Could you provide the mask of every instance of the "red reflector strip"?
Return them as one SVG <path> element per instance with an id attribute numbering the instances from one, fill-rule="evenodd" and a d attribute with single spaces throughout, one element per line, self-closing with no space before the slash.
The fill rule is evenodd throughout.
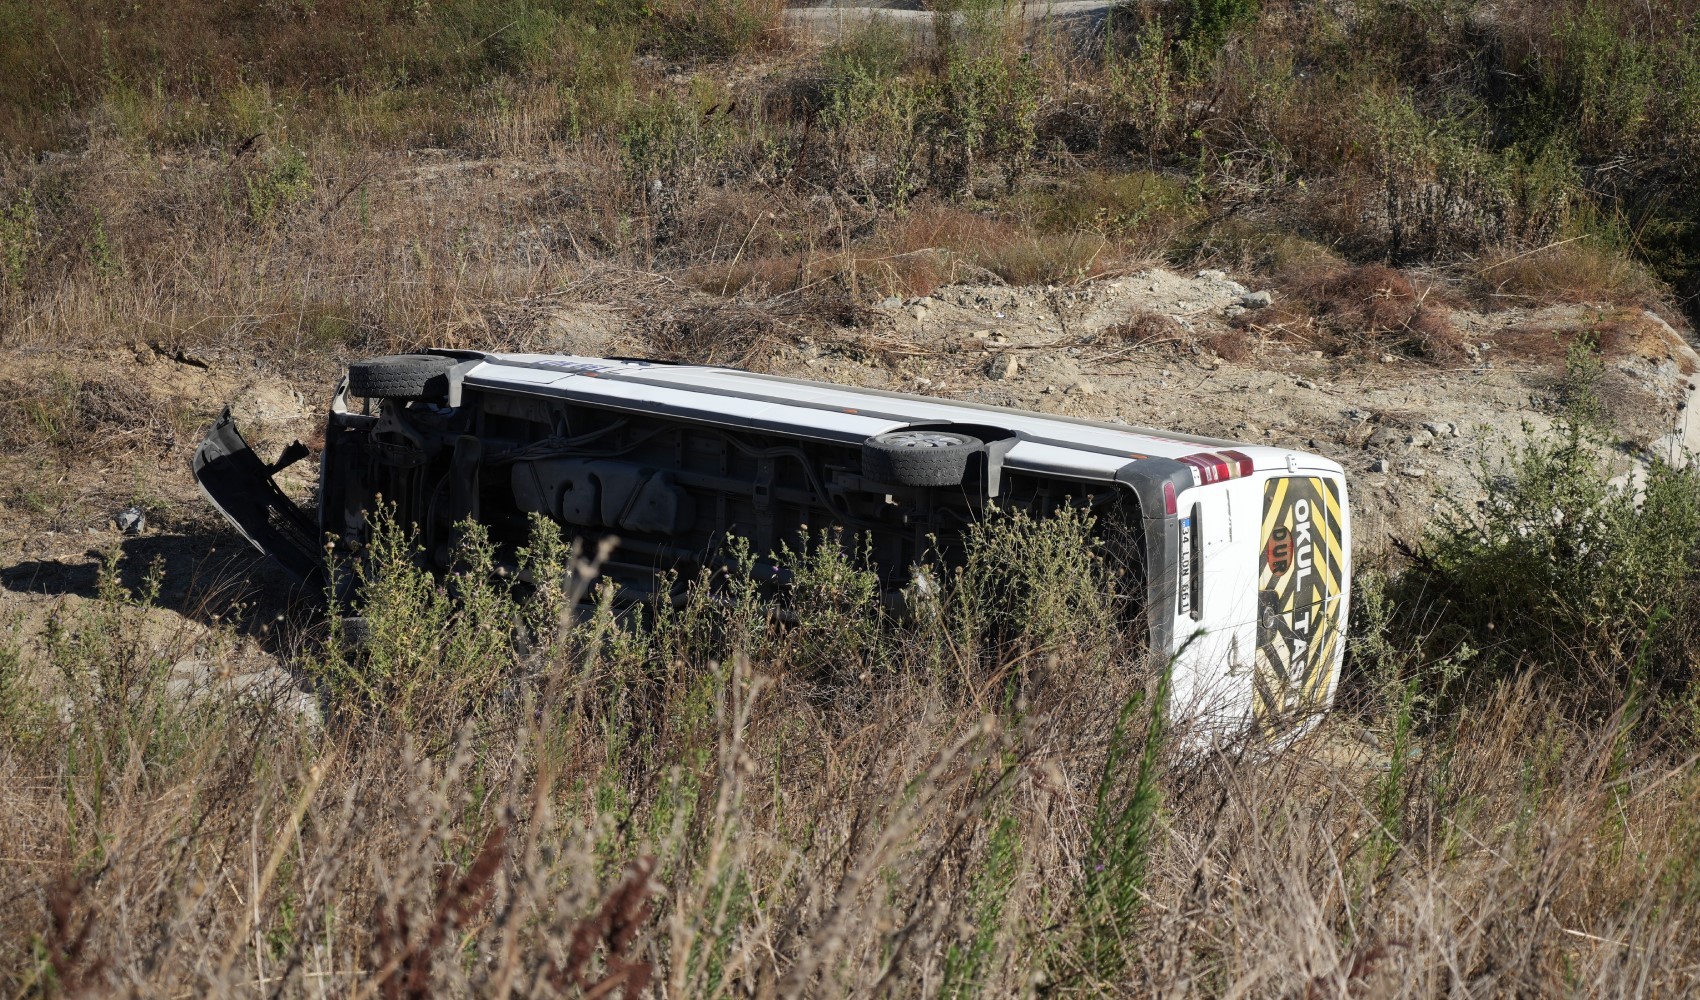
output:
<path id="1" fill-rule="evenodd" d="M 1163 485 L 1165 508 L 1166 515 L 1173 515 L 1177 513 L 1177 494 L 1176 489 L 1172 481 L 1166 481 Z"/>
<path id="2" fill-rule="evenodd" d="M 1254 462 L 1249 456 L 1237 451 L 1227 451 L 1223 453 L 1197 453 L 1177 460 L 1197 470 L 1200 486 L 1251 475 L 1255 468 Z"/>
<path id="3" fill-rule="evenodd" d="M 1233 473 L 1227 461 L 1220 456 L 1210 453 L 1201 453 L 1180 458 L 1179 461 L 1196 469 L 1199 475 L 1200 486 L 1212 484 L 1233 478 Z"/>

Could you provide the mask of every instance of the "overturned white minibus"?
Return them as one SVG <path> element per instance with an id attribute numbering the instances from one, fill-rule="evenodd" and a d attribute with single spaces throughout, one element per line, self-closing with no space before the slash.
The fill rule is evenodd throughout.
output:
<path id="1" fill-rule="evenodd" d="M 910 581 L 912 568 L 994 507 L 1045 516 L 1063 505 L 1089 508 L 1123 557 L 1117 562 L 1141 597 L 1152 650 L 1175 657 L 1174 704 L 1217 720 L 1280 727 L 1312 719 L 1331 704 L 1342 661 L 1349 600 L 1350 520 L 1342 468 L 1313 454 L 984 405 L 707 367 L 627 359 L 445 351 L 373 359 L 352 365 L 335 392 L 327 419 L 316 518 L 297 507 L 271 480 L 276 471 L 309 453 L 296 445 L 269 466 L 249 450 L 226 411 L 195 454 L 194 473 L 209 497 L 245 537 L 300 577 L 315 577 L 328 546 L 358 546 L 367 510 L 380 496 L 421 532 L 426 552 L 446 561 L 453 526 L 470 517 L 485 523 L 499 542 L 522 543 L 530 514 L 545 514 L 582 539 L 616 535 L 620 545 L 605 570 L 632 599 L 656 599 L 662 569 L 712 565 L 724 540 L 739 536 L 765 554 L 811 530 L 837 525 L 868 548 L 894 598 Z"/>

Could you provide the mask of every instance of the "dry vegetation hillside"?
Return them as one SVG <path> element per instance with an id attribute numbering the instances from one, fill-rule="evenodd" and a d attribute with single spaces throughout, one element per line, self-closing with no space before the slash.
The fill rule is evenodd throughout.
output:
<path id="1" fill-rule="evenodd" d="M 1686 414 L 1700 281 L 1700 6 L 1688 0 L 1263 0 L 1129 2 L 1093 30 L 1053 30 L 985 0 L 943 0 L 927 38 L 874 21 L 802 38 L 765 0 L 158 0 L 0 0 L 0 864 L 0 993 L 28 996 L 1177 996 L 1294 997 L 1683 996 L 1700 984 L 1699 474 L 1652 461 L 1631 494 L 1612 478 Z M 985 524 L 930 615 L 892 622 L 871 607 L 867 569 L 831 547 L 801 558 L 786 625 L 736 573 L 675 612 L 638 619 L 597 600 L 594 560 L 540 528 L 527 557 L 543 592 L 521 603 L 473 533 L 452 582 L 420 575 L 396 532 L 371 566 L 370 640 L 357 649 L 213 517 L 184 469 L 197 434 L 227 400 L 267 448 L 310 435 L 327 379 L 348 359 L 427 345 L 645 352 L 1309 444 L 1348 464 L 1360 510 L 1354 639 L 1338 712 L 1291 747 L 1202 754 L 1164 710 L 1164 672 L 1119 625 L 1117 588 L 1078 522 Z M 1478 457 L 1465 428 L 1478 423 L 1512 435 Z M 110 515 L 134 505 L 148 527 L 122 536 Z"/>

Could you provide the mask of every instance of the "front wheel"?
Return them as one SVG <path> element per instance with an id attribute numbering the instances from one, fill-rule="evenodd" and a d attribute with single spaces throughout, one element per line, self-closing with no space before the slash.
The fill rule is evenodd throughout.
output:
<path id="1" fill-rule="evenodd" d="M 409 400 L 447 398 L 449 386 L 448 373 L 456 363 L 454 359 L 438 355 L 409 354 L 374 358 L 352 363 L 348 370 L 348 392 L 362 398 Z"/>
<path id="2" fill-rule="evenodd" d="M 862 470 L 865 477 L 876 482 L 905 487 L 953 486 L 960 484 L 966 472 L 969 457 L 984 447 L 978 438 L 954 432 L 918 428 L 884 433 L 868 439 L 863 445 Z"/>

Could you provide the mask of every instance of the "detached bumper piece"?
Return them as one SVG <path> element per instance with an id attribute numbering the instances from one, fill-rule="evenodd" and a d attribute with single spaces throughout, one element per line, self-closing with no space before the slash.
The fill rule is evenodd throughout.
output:
<path id="1" fill-rule="evenodd" d="M 316 583 L 322 578 L 323 566 L 316 522 L 282 492 L 273 479 L 277 472 L 307 455 L 307 449 L 298 443 L 287 448 L 276 463 L 263 463 L 239 433 L 227 407 L 209 430 L 192 459 L 193 475 L 209 499 L 243 537 L 302 581 Z"/>

